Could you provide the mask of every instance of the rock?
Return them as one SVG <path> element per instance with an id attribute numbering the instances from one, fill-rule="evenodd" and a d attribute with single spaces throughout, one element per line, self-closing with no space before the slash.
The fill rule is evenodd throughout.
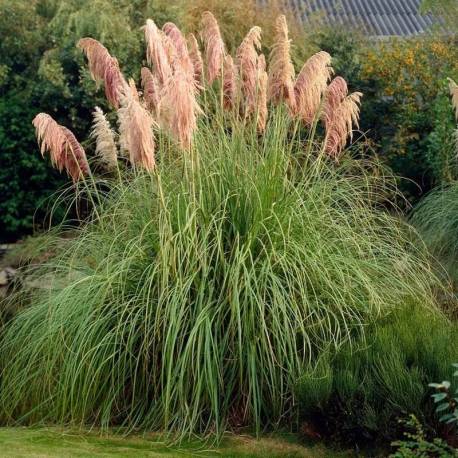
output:
<path id="1" fill-rule="evenodd" d="M 11 282 L 11 280 L 16 276 L 17 272 L 17 270 L 11 267 L 6 267 L 4 270 L 6 271 L 8 276 L 9 276 Z"/>
<path id="2" fill-rule="evenodd" d="M 9 280 L 6 270 L 1 270 L 0 273 L 0 287 L 8 286 Z"/>
<path id="3" fill-rule="evenodd" d="M 7 267 L 0 271 L 0 287 L 2 287 L 6 286 L 13 281 L 13 280 L 17 273 L 16 269 L 14 269 L 10 267 Z"/>

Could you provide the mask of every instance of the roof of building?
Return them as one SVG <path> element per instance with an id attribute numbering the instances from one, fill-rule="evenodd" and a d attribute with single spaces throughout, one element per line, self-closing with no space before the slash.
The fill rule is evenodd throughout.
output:
<path id="1" fill-rule="evenodd" d="M 359 28 L 367 35 L 380 37 L 387 36 L 408 36 L 420 34 L 429 31 L 433 26 L 442 28 L 440 19 L 430 14 L 419 14 L 421 0 L 288 0 L 300 20 L 305 24 L 313 20 L 320 20 L 329 25 L 335 24 L 346 25 Z"/>

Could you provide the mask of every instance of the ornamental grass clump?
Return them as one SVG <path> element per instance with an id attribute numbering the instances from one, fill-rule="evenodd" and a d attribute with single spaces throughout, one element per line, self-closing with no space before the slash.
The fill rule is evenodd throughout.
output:
<path id="1" fill-rule="evenodd" d="M 424 197 L 414 209 L 410 217 L 411 222 L 419 232 L 430 250 L 440 261 L 446 268 L 456 286 L 458 285 L 458 182 L 453 182 L 437 188 Z"/>
<path id="2" fill-rule="evenodd" d="M 259 430 L 295 418 L 295 383 L 323 348 L 336 348 L 363 336 L 366 326 L 408 302 L 436 311 L 433 289 L 437 284 L 424 251 L 416 246 L 406 223 L 379 210 L 394 191 L 393 181 L 370 161 L 354 160 L 341 149 L 356 112 L 338 114 L 346 117 L 337 149 L 329 155 L 325 137 L 315 129 L 322 115 L 316 112 L 311 130 L 293 108 L 294 84 L 281 73 L 269 71 L 269 64 L 257 53 L 257 36 L 251 39 L 249 69 L 257 84 L 248 90 L 240 53 L 236 59 L 228 58 L 215 18 L 206 12 L 203 23 L 204 70 L 190 73 L 177 56 L 175 28 L 169 25 L 163 33 L 149 20 L 146 26 L 149 72 L 143 71 L 143 95 L 131 83 L 119 85 L 119 151 L 131 159 L 119 164 L 120 176 L 104 178 L 102 195 L 95 178 L 83 182 L 99 196 L 93 218 L 88 220 L 52 259 L 29 272 L 32 277 L 52 279 L 46 288 L 38 288 L 32 280 L 23 292 L 31 303 L 7 325 L 0 342 L 0 417 L 3 422 L 76 424 L 162 430 L 179 438 L 196 433 L 219 435 L 228 428 L 247 426 Z M 309 107 L 327 103 L 323 79 L 311 74 L 309 84 L 318 84 Z M 282 49 L 286 51 L 287 34 L 282 20 Z M 151 80 L 158 98 L 149 97 Z M 197 86 L 189 75 L 201 75 Z M 181 52 L 186 52 L 185 42 L 179 37 Z M 322 71 L 331 75 L 326 63 Z"/>

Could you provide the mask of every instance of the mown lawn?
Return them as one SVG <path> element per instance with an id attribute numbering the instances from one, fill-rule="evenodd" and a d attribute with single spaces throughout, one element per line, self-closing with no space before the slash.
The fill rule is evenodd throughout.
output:
<path id="1" fill-rule="evenodd" d="M 313 458 L 349 457 L 354 455 L 350 452 L 332 450 L 320 445 L 303 446 L 297 443 L 292 436 L 287 435 L 266 437 L 256 439 L 250 436 L 227 436 L 216 450 L 197 443 L 191 443 L 179 446 L 169 447 L 156 436 L 152 435 L 142 436 L 126 436 L 102 434 L 95 432 L 86 432 L 53 428 L 0 428 L 0 457 L 5 458 L 26 458 L 35 457 L 43 458 L 92 457 L 123 457 L 127 458 L 166 457 L 189 457 L 193 456 L 212 457 L 270 457 L 275 458 L 298 457 Z"/>

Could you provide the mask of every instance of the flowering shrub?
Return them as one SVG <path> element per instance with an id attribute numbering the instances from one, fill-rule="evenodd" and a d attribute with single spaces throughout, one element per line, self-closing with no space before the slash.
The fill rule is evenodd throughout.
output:
<path id="1" fill-rule="evenodd" d="M 379 154 L 391 165 L 395 172 L 414 181 L 412 184 L 404 183 L 404 187 L 412 199 L 421 192 L 419 185 L 426 191 L 434 184 L 443 181 L 450 155 L 448 139 L 453 135 L 453 114 L 448 105 L 447 77 L 457 78 L 458 74 L 458 49 L 453 38 L 434 36 L 429 38 L 421 37 L 410 39 L 393 39 L 362 50 L 360 79 L 364 82 L 363 88 L 367 96 L 364 102 L 365 118 L 362 128 L 369 129 L 369 135 L 376 143 Z"/>

